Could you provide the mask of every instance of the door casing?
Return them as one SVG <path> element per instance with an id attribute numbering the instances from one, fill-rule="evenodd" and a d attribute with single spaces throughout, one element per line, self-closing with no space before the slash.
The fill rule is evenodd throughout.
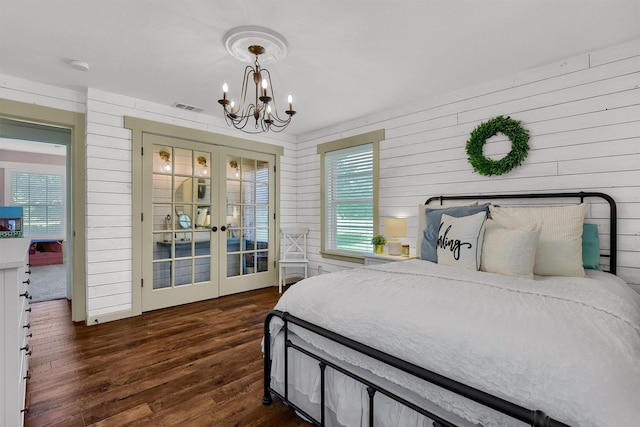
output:
<path id="1" fill-rule="evenodd" d="M 244 150 L 275 155 L 274 163 L 275 169 L 274 180 L 275 196 L 273 202 L 273 208 L 275 213 L 274 224 L 274 230 L 278 230 L 280 226 L 279 212 L 280 208 L 279 194 L 280 182 L 280 158 L 284 153 L 284 147 L 277 145 L 243 139 L 226 135 L 138 118 L 129 116 L 124 116 L 124 127 L 132 131 L 132 174 L 132 253 L 134 258 L 132 262 L 132 307 L 130 313 L 119 313 L 119 318 L 134 316 L 142 314 L 142 294 L 143 270 L 140 258 L 143 243 L 142 232 L 142 215 L 150 208 L 142 204 L 143 189 L 142 182 L 143 135 L 146 133 L 187 140 L 226 147 L 234 147 Z M 278 258 L 278 232 L 274 244 L 274 259 Z M 273 286 L 277 285 L 274 281 Z"/>

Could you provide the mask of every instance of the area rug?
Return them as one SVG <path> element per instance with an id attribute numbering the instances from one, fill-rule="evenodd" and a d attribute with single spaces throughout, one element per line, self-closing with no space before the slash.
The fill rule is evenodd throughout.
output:
<path id="1" fill-rule="evenodd" d="M 67 268 L 66 264 L 55 264 L 57 265 L 35 266 L 31 267 L 30 283 L 28 287 L 28 292 L 33 298 L 30 302 L 39 302 L 57 299 L 66 298 L 67 280 Z"/>

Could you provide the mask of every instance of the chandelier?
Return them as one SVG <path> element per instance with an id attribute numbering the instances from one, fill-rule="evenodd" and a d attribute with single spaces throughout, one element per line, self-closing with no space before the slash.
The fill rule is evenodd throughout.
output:
<path id="1" fill-rule="evenodd" d="M 247 49 L 255 58 L 253 65 L 246 65 L 240 96 L 240 101 L 237 105 L 234 101 L 229 99 L 227 83 L 223 83 L 223 98 L 217 101 L 222 105 L 227 124 L 248 133 L 259 133 L 272 131 L 277 132 L 283 131 L 290 124 L 292 116 L 297 113 L 293 109 L 292 95 L 288 95 L 288 109 L 284 111 L 285 118 L 279 114 L 274 100 L 275 96 L 270 73 L 267 69 L 260 66 L 258 59 L 259 55 L 266 53 L 264 47 L 259 45 L 250 45 Z"/>

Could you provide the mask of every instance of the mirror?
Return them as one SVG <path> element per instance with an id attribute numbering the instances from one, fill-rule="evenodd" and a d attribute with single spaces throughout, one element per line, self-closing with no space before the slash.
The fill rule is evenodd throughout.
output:
<path id="1" fill-rule="evenodd" d="M 185 214 L 181 214 L 178 218 L 179 224 L 183 229 L 187 229 L 191 227 L 191 220 L 190 216 Z"/>
<path id="2" fill-rule="evenodd" d="M 210 224 L 210 197 L 208 189 L 210 185 L 210 180 L 205 178 L 197 178 L 197 186 L 195 189 L 196 202 L 199 206 L 193 206 L 194 186 L 195 178 L 187 177 L 177 187 L 175 191 L 175 203 L 176 215 L 178 219 L 178 225 L 182 228 L 191 228 L 193 218 L 196 227 L 208 227 Z M 176 177 L 176 180 L 180 178 Z"/>

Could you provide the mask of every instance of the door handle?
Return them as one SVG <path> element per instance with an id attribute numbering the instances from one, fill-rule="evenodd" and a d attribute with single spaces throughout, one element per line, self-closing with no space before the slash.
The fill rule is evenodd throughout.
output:
<path id="1" fill-rule="evenodd" d="M 219 229 L 223 232 L 226 231 L 226 226 L 223 226 Z"/>
<path id="2" fill-rule="evenodd" d="M 218 228 L 215 226 L 214 226 L 210 229 L 214 232 L 217 232 Z"/>

